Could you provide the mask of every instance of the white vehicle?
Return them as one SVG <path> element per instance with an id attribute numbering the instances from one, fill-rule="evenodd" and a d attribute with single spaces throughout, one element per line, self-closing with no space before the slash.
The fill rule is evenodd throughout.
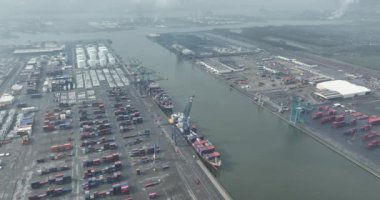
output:
<path id="1" fill-rule="evenodd" d="M 334 103 L 332 107 L 334 108 L 339 107 L 342 105 L 339 103 Z"/>
<path id="2" fill-rule="evenodd" d="M 0 153 L 0 157 L 6 157 L 10 156 L 10 153 Z"/>

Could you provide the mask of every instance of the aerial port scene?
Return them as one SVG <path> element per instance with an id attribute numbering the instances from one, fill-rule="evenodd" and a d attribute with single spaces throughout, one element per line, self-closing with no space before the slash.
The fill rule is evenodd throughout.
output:
<path id="1" fill-rule="evenodd" d="M 252 2 L 244 0 L 201 1 L 165 0 L 130 1 L 112 0 L 107 4 L 100 0 L 83 0 L 63 2 L 52 2 L 48 0 L 3 0 L 0 7 L 0 200 L 21 200 L 70 199 L 81 200 L 104 199 L 228 200 L 235 199 L 290 199 L 298 200 L 341 199 L 350 200 L 379 198 L 380 178 L 380 40 L 380 2 L 369 0 L 304 1 L 294 0 L 273 0 Z"/>

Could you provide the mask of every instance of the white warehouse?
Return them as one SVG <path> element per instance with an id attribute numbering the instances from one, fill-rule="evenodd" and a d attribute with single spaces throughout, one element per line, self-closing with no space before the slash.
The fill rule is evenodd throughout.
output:
<path id="1" fill-rule="evenodd" d="M 360 96 L 368 94 L 372 91 L 371 90 L 363 86 L 356 85 L 344 80 L 334 80 L 332 81 L 328 81 L 320 83 L 319 82 L 316 86 L 317 91 L 314 94 L 325 99 L 344 98 L 351 98 L 356 96 Z"/>

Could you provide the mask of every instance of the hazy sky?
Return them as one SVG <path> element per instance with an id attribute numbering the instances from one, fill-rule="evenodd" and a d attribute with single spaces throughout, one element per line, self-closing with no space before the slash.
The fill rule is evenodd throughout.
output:
<path id="1" fill-rule="evenodd" d="M 242 10 L 246 13 L 252 12 L 253 15 L 258 9 L 277 10 L 284 10 L 301 11 L 307 9 L 318 10 L 336 10 L 345 2 L 351 2 L 353 5 L 358 6 L 362 4 L 365 5 L 377 4 L 380 0 L 0 0 L 0 15 L 16 15 L 26 13 L 40 14 L 45 13 L 65 13 L 69 12 L 74 13 L 87 13 L 91 12 L 114 13 L 116 12 L 121 13 L 134 11 L 135 12 L 166 12 L 188 10 L 196 12 L 197 11 L 206 11 L 211 10 L 215 11 L 222 10 L 229 10 L 238 13 Z"/>
<path id="2" fill-rule="evenodd" d="M 279 9 L 302 9 L 306 8 L 327 7 L 332 6 L 331 0 L 0 0 L 0 8 L 2 12 L 17 11 L 54 11 L 67 10 L 82 11 L 99 10 L 103 11 L 107 10 L 112 11 L 112 9 L 123 10 L 121 9 L 130 10 L 144 9 L 149 10 L 172 10 L 188 8 L 191 9 L 214 8 L 218 9 L 226 6 L 234 8 L 235 7 L 249 6 L 253 9 L 260 7 Z"/>

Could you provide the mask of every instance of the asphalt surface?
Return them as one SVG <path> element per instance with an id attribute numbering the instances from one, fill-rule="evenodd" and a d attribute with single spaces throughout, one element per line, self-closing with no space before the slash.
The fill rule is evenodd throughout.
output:
<path id="1" fill-rule="evenodd" d="M 157 199 L 177 199 L 181 200 L 192 199 L 224 199 L 198 164 L 198 159 L 188 144 L 179 135 L 176 145 L 170 138 L 173 130 L 167 125 L 167 118 L 149 96 L 141 97 L 132 85 L 122 87 L 130 101 L 122 101 L 123 106 L 129 104 L 139 111 L 144 120 L 142 124 L 131 125 L 132 130 L 126 133 L 120 133 L 114 112 L 114 100 L 108 96 L 109 85 L 106 80 L 100 82 L 100 86 L 84 88 L 56 93 L 46 93 L 41 99 L 33 99 L 24 92 L 19 96 L 19 101 L 39 108 L 39 112 L 35 113 L 33 131 L 31 138 L 31 144 L 22 146 L 19 138 L 13 139 L 12 143 L 0 147 L 0 153 L 9 152 L 10 156 L 1 158 L 3 167 L 0 171 L 1 180 L 0 187 L 0 199 L 26 199 L 30 196 L 40 194 L 50 188 L 67 187 L 73 189 L 70 193 L 54 199 L 84 199 L 85 192 L 81 185 L 87 180 L 83 176 L 85 168 L 82 164 L 84 160 L 95 159 L 114 153 L 120 153 L 120 160 L 123 164 L 122 175 L 122 181 L 128 181 L 130 191 L 128 195 L 110 197 L 106 199 L 130 198 L 135 199 L 149 199 L 148 194 L 155 191 L 158 195 Z M 105 103 L 106 119 L 110 120 L 112 135 L 106 137 L 115 139 L 118 149 L 86 154 L 80 146 L 79 107 L 78 94 L 86 92 L 88 98 L 89 91 L 94 91 L 96 100 Z M 75 93 L 76 104 L 70 108 L 72 117 L 67 119 L 72 122 L 74 128 L 67 130 L 57 130 L 50 132 L 42 131 L 45 113 L 53 111 L 57 106 L 55 99 L 59 99 L 59 96 L 67 96 L 68 92 Z M 72 138 L 73 149 L 64 153 L 73 154 L 59 160 L 50 160 L 43 163 L 36 163 L 37 159 L 46 158 L 55 154 L 50 151 L 50 146 L 69 142 L 68 138 Z M 58 173 L 73 177 L 71 184 L 59 185 L 49 184 L 38 189 L 32 189 L 30 184 L 35 181 L 40 181 L 55 177 Z M 142 148 L 153 144 L 159 145 L 161 151 L 156 154 L 156 160 L 152 159 L 153 155 L 145 156 L 150 162 L 143 163 L 141 157 L 130 157 L 131 149 Z M 71 168 L 66 171 L 40 176 L 38 170 L 67 164 Z M 145 130 L 150 130 L 150 136 L 140 136 L 142 143 L 134 145 L 126 145 L 137 138 L 124 139 L 124 136 L 139 133 Z M 112 188 L 111 184 L 104 184 L 88 191 L 87 194 Z M 90 106 L 86 110 L 92 114 L 94 108 Z M 141 175 L 136 175 L 136 169 L 141 169 Z M 95 168 L 100 169 L 109 165 L 104 164 Z M 150 187 L 144 187 L 148 183 L 156 183 Z M 8 79 L 17 82 L 17 76 Z M 168 169 L 163 169 L 162 165 L 167 165 Z M 95 115 L 89 114 L 90 118 Z"/>

